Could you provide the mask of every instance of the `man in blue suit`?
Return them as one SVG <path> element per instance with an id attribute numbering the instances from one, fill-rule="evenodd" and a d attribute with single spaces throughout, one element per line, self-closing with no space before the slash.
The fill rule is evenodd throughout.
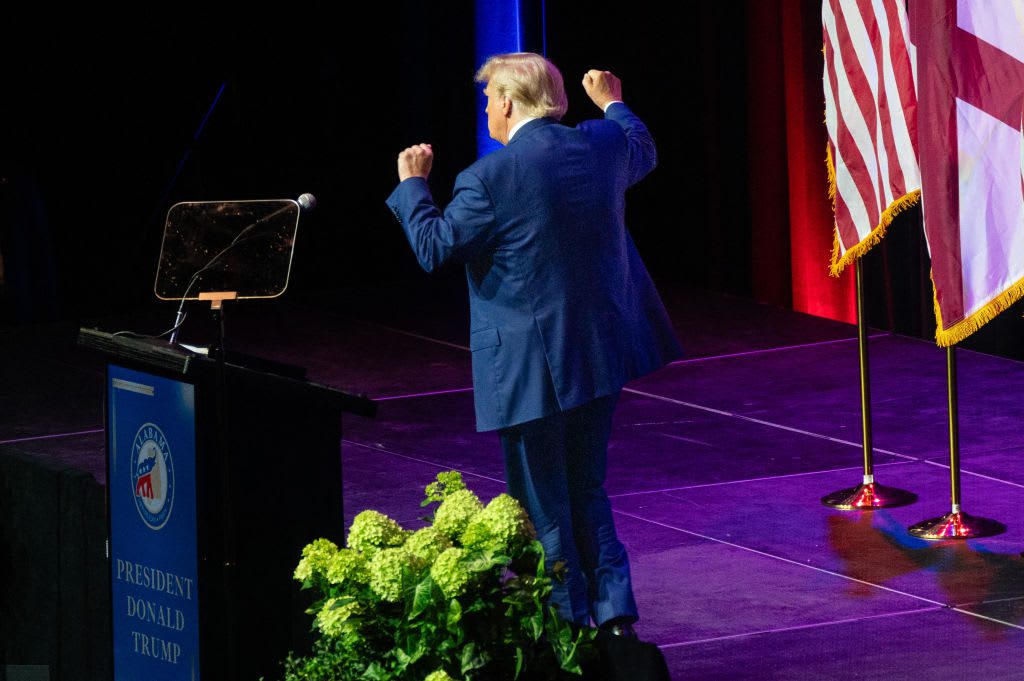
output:
<path id="1" fill-rule="evenodd" d="M 402 151 L 397 161 L 400 183 L 386 202 L 400 221 L 420 265 L 429 272 L 451 260 L 465 263 L 469 288 L 473 377 L 477 430 L 497 430 L 504 453 L 508 491 L 524 505 L 536 527 L 550 565 L 563 560 L 568 571 L 551 596 L 564 618 L 629 635 L 638 616 L 625 549 L 617 538 L 608 498 L 603 488 L 612 415 L 623 384 L 656 369 L 682 354 L 666 313 L 624 223 L 625 191 L 655 168 L 655 145 L 643 122 L 622 102 L 620 81 L 610 72 L 591 70 L 583 77 L 584 90 L 606 117 L 570 128 L 557 123 L 568 108 L 562 78 L 556 67 L 538 54 L 516 53 L 491 57 L 477 73 L 476 82 L 485 83 L 489 134 L 506 146 L 481 158 L 457 176 L 452 200 L 442 214 L 432 199 L 427 183 L 433 155 L 430 145 L 420 144 Z"/>

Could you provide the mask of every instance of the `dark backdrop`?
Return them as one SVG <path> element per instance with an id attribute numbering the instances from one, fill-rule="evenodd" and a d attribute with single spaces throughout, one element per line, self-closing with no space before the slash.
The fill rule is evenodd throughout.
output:
<path id="1" fill-rule="evenodd" d="M 298 299 L 341 288 L 416 285 L 422 275 L 383 201 L 395 183 L 395 156 L 405 145 L 430 140 L 437 156 L 431 182 L 438 200 L 447 200 L 455 173 L 475 159 L 474 3 L 402 1 L 362 5 L 359 15 L 332 22 L 321 16 L 239 15 L 207 10 L 190 17 L 147 10 L 143 16 L 38 16 L 1 27 L 4 101 L 0 129 L 0 245 L 5 261 L 0 325 L 56 318 L 75 319 L 152 304 L 152 283 L 164 213 L 179 200 L 295 197 L 308 190 L 321 204 L 300 230 L 290 295 Z M 629 225 L 658 283 L 694 285 L 849 320 L 849 273 L 839 283 L 825 277 L 829 242 L 820 87 L 820 3 L 816 0 L 697 1 L 683 5 L 684 19 L 653 0 L 635 0 L 628 5 L 606 2 L 548 2 L 546 19 L 548 56 L 563 69 L 570 96 L 569 125 L 598 114 L 578 85 L 586 68 L 610 68 L 623 78 L 626 100 L 646 119 L 659 145 L 660 167 L 629 195 Z M 933 333 L 930 285 L 917 212 L 898 219 L 883 245 L 866 258 L 872 324 L 927 338 Z M 1019 305 L 987 327 L 967 344 L 1019 356 L 1024 337 Z M 223 91 L 198 139 L 192 139 L 222 86 Z M 463 274 L 452 267 L 439 276 L 457 282 Z M 817 308 L 814 298 L 834 301 Z"/>

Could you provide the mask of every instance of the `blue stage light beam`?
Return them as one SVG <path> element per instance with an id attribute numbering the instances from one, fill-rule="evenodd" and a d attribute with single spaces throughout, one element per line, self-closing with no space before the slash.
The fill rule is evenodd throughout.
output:
<path id="1" fill-rule="evenodd" d="M 482 65 L 490 55 L 512 52 L 531 51 L 546 54 L 546 43 L 545 0 L 475 0 L 475 45 L 476 67 Z M 481 86 L 477 94 L 478 117 L 477 122 L 477 141 L 478 155 L 482 156 L 500 147 L 500 143 L 489 138 L 485 112 L 486 100 Z"/>

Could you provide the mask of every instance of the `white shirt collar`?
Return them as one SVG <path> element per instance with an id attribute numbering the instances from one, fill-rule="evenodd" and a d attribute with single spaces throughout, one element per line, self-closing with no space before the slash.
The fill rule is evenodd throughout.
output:
<path id="1" fill-rule="evenodd" d="M 529 117 L 523 119 L 513 126 L 509 133 L 509 142 L 510 142 L 519 129 L 527 123 L 533 120 L 536 120 L 536 117 Z"/>

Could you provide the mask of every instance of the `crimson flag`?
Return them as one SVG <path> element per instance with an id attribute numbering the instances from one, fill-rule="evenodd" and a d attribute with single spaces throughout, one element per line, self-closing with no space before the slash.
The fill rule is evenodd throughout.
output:
<path id="1" fill-rule="evenodd" d="M 931 258 L 937 323 L 936 340 L 943 347 L 960 342 L 1024 294 L 1024 90 L 1024 0 L 917 0 L 911 4 L 911 34 L 917 49 L 919 158 L 922 171 L 924 225 Z"/>

